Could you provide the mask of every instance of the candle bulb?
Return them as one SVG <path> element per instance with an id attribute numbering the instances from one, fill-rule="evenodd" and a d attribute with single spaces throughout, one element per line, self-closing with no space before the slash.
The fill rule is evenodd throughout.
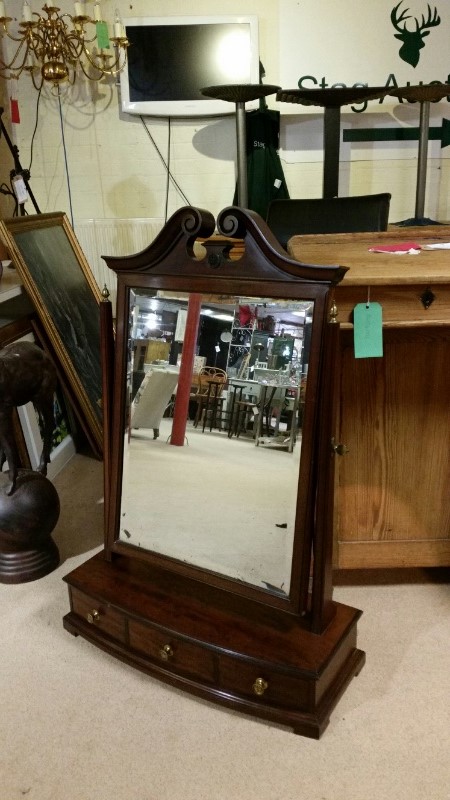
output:
<path id="1" fill-rule="evenodd" d="M 81 2 L 75 2 L 74 4 L 74 8 L 75 16 L 84 16 L 84 12 L 83 5 Z"/>
<path id="2" fill-rule="evenodd" d="M 32 18 L 32 14 L 30 5 L 26 2 L 25 2 L 23 6 L 22 13 L 22 21 L 25 22 L 31 22 Z"/>
<path id="3" fill-rule="evenodd" d="M 123 30 L 119 15 L 117 10 L 116 9 L 116 14 L 114 26 L 114 37 L 117 38 L 121 38 L 123 35 Z"/>
<path id="4" fill-rule="evenodd" d="M 0 0 L 0 18 L 4 18 L 6 17 L 6 13 L 5 6 L 3 0 Z"/>
<path id="5" fill-rule="evenodd" d="M 101 21 L 102 17 L 101 16 L 100 6 L 97 2 L 94 6 L 94 20 L 97 21 Z"/>

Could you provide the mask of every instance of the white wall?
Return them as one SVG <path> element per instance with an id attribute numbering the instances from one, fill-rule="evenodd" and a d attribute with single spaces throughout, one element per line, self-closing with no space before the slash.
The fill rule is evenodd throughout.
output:
<path id="1" fill-rule="evenodd" d="M 80 82 L 72 89 L 63 90 L 60 103 L 54 91 L 47 87 L 41 94 L 31 173 L 31 185 L 41 212 L 64 210 L 73 221 L 88 219 L 164 217 L 166 213 L 166 172 L 147 132 L 138 118 L 126 117 L 120 113 L 117 87 L 113 81 L 107 84 Z M 235 121 L 231 117 L 197 121 L 171 121 L 170 168 L 190 204 L 207 208 L 215 214 L 232 202 L 235 183 Z M 409 158 L 372 157 L 373 144 L 365 153 L 360 149 L 353 160 L 350 148 L 344 149 L 341 167 L 340 195 L 387 191 L 392 192 L 391 221 L 413 216 L 416 180 L 416 145 L 409 145 Z M 321 111 L 307 118 L 293 115 L 282 116 L 281 130 L 283 167 L 291 196 L 320 196 L 322 192 L 321 133 Z M 256 13 L 259 18 L 260 54 L 266 73 L 265 82 L 277 84 L 280 80 L 278 37 L 281 0 L 228 0 L 225 11 L 222 3 L 194 0 L 189 9 L 190 14 Z M 430 149 L 425 215 L 450 220 L 449 196 L 450 167 L 437 146 Z M 21 125 L 12 125 L 12 136 L 19 148 L 22 166 L 29 166 L 31 140 L 36 121 L 38 94 L 24 74 L 15 85 L 21 113 Z M 134 0 L 132 8 L 122 0 L 102 1 L 110 21 L 116 7 L 124 17 L 145 15 L 150 12 L 148 0 Z M 168 124 L 167 120 L 147 119 L 148 128 L 164 158 L 168 156 Z M 152 15 L 186 14 L 186 4 L 181 0 L 151 0 Z M 309 118 L 313 147 L 298 154 L 292 142 L 292 132 L 301 134 Z M 171 214 L 187 202 L 170 184 L 167 214 Z M 21 2 L 8 0 L 7 7 L 20 15 Z M 334 0 L 322 0 L 320 12 L 336 6 Z M 62 0 L 59 7 L 73 13 L 73 4 Z M 274 96 L 268 99 L 271 106 L 277 108 Z M 34 212 L 29 203 L 26 210 Z"/>

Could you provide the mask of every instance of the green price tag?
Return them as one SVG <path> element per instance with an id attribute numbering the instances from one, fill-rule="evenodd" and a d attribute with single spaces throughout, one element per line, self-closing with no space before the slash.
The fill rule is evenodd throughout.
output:
<path id="1" fill-rule="evenodd" d="M 378 303 L 360 303 L 355 306 L 353 314 L 354 322 L 354 353 L 356 358 L 383 357 L 382 322 L 382 306 Z"/>
<path id="2" fill-rule="evenodd" d="M 101 49 L 109 48 L 110 46 L 107 23 L 103 21 L 97 21 L 96 26 L 97 44 L 100 50 Z"/>

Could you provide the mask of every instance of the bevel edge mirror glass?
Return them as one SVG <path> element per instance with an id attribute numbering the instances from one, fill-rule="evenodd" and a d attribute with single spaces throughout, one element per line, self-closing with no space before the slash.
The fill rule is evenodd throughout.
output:
<path id="1" fill-rule="evenodd" d="M 119 540 L 185 563 L 287 597 L 290 585 L 300 460 L 304 398 L 307 382 L 309 337 L 313 316 L 313 302 L 275 300 L 264 297 L 210 296 L 201 303 L 186 428 L 183 447 L 171 447 L 178 380 L 183 358 L 183 343 L 190 295 L 165 292 L 144 293 L 138 289 L 130 291 L 128 386 L 129 401 L 126 412 Z M 141 513 L 144 497 L 147 513 Z"/>

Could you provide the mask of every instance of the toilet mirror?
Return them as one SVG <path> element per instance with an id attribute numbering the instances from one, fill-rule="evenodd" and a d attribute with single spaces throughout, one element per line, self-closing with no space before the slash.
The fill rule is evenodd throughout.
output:
<path id="1" fill-rule="evenodd" d="M 214 221 L 209 213 L 189 208 L 176 213 L 157 240 L 148 249 L 130 257 L 104 257 L 118 277 L 118 291 L 111 433 L 107 454 L 111 465 L 106 537 L 107 551 L 149 561 L 159 568 L 277 607 L 288 607 L 301 612 L 311 568 L 314 506 L 317 487 L 314 482 L 321 408 L 318 395 L 329 307 L 328 290 L 342 275 L 340 268 L 300 265 L 287 258 L 264 225 L 240 209 L 226 209 L 218 219 L 219 236 L 214 234 Z"/>

